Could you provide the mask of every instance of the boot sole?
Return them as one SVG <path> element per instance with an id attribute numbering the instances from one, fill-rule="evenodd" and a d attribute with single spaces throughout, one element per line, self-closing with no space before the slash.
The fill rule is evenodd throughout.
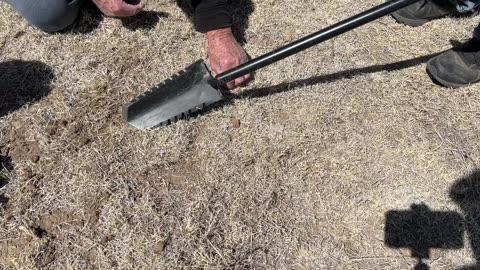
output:
<path id="1" fill-rule="evenodd" d="M 459 88 L 461 87 L 468 86 L 468 84 L 460 84 L 449 82 L 439 77 L 437 71 L 431 63 L 432 60 L 430 60 L 427 64 L 427 72 L 432 79 L 437 82 L 443 86 L 451 88 Z"/>
<path id="2" fill-rule="evenodd" d="M 390 15 L 399 23 L 410 26 L 415 27 L 422 25 L 429 21 L 430 20 L 424 19 L 412 19 L 403 17 L 395 13 L 394 13 Z"/>

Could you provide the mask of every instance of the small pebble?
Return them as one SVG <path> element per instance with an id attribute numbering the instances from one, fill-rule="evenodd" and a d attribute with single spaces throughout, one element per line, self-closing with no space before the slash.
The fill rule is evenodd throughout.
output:
<path id="1" fill-rule="evenodd" d="M 240 119 L 236 118 L 232 118 L 232 126 L 235 128 L 240 128 L 241 124 L 241 123 Z"/>

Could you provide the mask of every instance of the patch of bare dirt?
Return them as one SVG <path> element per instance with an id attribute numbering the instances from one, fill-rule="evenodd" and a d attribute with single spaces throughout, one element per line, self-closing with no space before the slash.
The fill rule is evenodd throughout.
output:
<path id="1" fill-rule="evenodd" d="M 11 130 L 11 131 L 7 140 L 8 146 L 7 150 L 14 160 L 29 160 L 34 163 L 36 163 L 41 159 L 42 153 L 37 141 L 30 141 L 25 138 L 26 131 L 24 127 L 19 127 Z"/>
<path id="2" fill-rule="evenodd" d="M 0 243 L 0 264 L 5 266 L 9 265 L 15 268 L 21 268 L 32 263 L 37 268 L 42 268 L 47 266 L 55 260 L 55 247 L 51 239 L 45 235 L 43 229 L 36 227 L 19 226 L 18 228 L 17 237 L 14 239 L 7 239 L 1 242 Z"/>

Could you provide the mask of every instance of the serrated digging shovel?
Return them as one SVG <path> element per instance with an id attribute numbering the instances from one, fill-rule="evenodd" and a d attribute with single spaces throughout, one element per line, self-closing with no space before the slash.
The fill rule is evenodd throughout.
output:
<path id="1" fill-rule="evenodd" d="M 143 129 L 151 129 L 169 124 L 183 118 L 187 117 L 196 111 L 201 110 L 224 99 L 225 87 L 226 83 L 290 56 L 325 41 L 408 6 L 420 0 L 394 0 L 382 4 L 296 41 L 220 74 L 215 77 L 212 77 L 203 60 L 199 60 L 175 76 L 133 100 L 123 107 L 123 119 L 132 127 Z"/>

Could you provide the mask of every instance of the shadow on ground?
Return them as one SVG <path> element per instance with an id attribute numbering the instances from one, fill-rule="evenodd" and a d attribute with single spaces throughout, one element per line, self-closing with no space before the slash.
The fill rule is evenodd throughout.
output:
<path id="1" fill-rule="evenodd" d="M 414 269 L 419 270 L 429 269 L 428 265 L 422 261 L 425 259 L 430 259 L 430 249 L 459 249 L 463 247 L 464 221 L 462 217 L 459 213 L 451 211 L 433 211 L 425 204 L 414 205 L 408 210 L 394 210 L 387 212 L 386 216 L 385 235 L 385 242 L 389 248 L 408 248 L 411 252 L 411 256 L 417 259 L 417 264 Z"/>
<path id="2" fill-rule="evenodd" d="M 450 197 L 461 209 L 462 214 L 454 211 L 434 211 L 424 204 L 414 205 L 408 210 L 393 210 L 386 213 L 385 220 L 385 242 L 388 247 L 395 248 L 408 248 L 411 252 L 411 257 L 418 259 L 414 270 L 425 270 L 430 268 L 423 260 L 430 258 L 430 249 L 459 249 L 465 246 L 463 241 L 465 232 L 473 253 L 476 264 L 459 268 L 462 270 L 480 270 L 480 171 L 476 171 L 466 177 L 459 180 L 450 188 Z"/>
<path id="3" fill-rule="evenodd" d="M 77 20 L 70 26 L 65 29 L 60 33 L 69 34 L 84 34 L 92 32 L 99 27 L 100 23 L 104 20 L 104 16 L 101 11 L 97 8 L 93 2 L 89 1 L 83 5 L 79 13 Z M 143 11 L 138 14 L 131 17 L 121 18 L 122 24 L 125 28 L 133 31 L 138 30 L 148 30 L 154 28 L 158 23 L 161 17 L 167 18 L 169 14 L 164 12 L 148 11 Z"/>
<path id="4" fill-rule="evenodd" d="M 230 6 L 232 17 L 232 29 L 235 37 L 242 45 L 246 43 L 246 31 L 249 26 L 249 16 L 253 13 L 254 9 L 254 3 L 250 0 L 239 0 L 237 1 L 230 1 Z M 195 20 L 194 15 L 194 7 L 201 1 L 197 0 L 176 0 L 177 4 L 192 22 Z"/>
<path id="5" fill-rule="evenodd" d="M 465 218 L 466 224 L 466 230 L 472 251 L 476 261 L 476 265 L 466 266 L 461 270 L 476 270 L 480 269 L 480 169 L 457 181 L 450 189 L 450 197 L 461 209 Z"/>
<path id="6" fill-rule="evenodd" d="M 47 65 L 41 62 L 35 61 L 28 61 L 15 60 L 11 61 L 0 63 L 0 117 L 16 110 L 27 104 L 37 101 L 46 96 L 50 91 L 50 85 L 55 76 L 53 70 Z"/>
<path id="7" fill-rule="evenodd" d="M 267 96 L 292 90 L 301 87 L 314 85 L 323 83 L 327 83 L 343 79 L 349 79 L 360 75 L 374 73 L 384 71 L 394 71 L 408 68 L 423 64 L 432 58 L 440 54 L 440 53 L 431 54 L 423 56 L 389 64 L 377 65 L 367 67 L 351 69 L 331 74 L 322 75 L 310 78 L 293 81 L 280 84 L 251 90 L 240 95 L 244 97 L 254 98 Z M 426 74 L 425 78 L 427 78 Z"/>
<path id="8" fill-rule="evenodd" d="M 133 31 L 138 30 L 148 30 L 154 28 L 158 23 L 161 17 L 165 18 L 169 17 L 169 14 L 164 12 L 148 11 L 142 11 L 142 12 L 136 15 L 137 16 L 122 18 L 122 22 L 123 26 L 128 29 Z"/>

